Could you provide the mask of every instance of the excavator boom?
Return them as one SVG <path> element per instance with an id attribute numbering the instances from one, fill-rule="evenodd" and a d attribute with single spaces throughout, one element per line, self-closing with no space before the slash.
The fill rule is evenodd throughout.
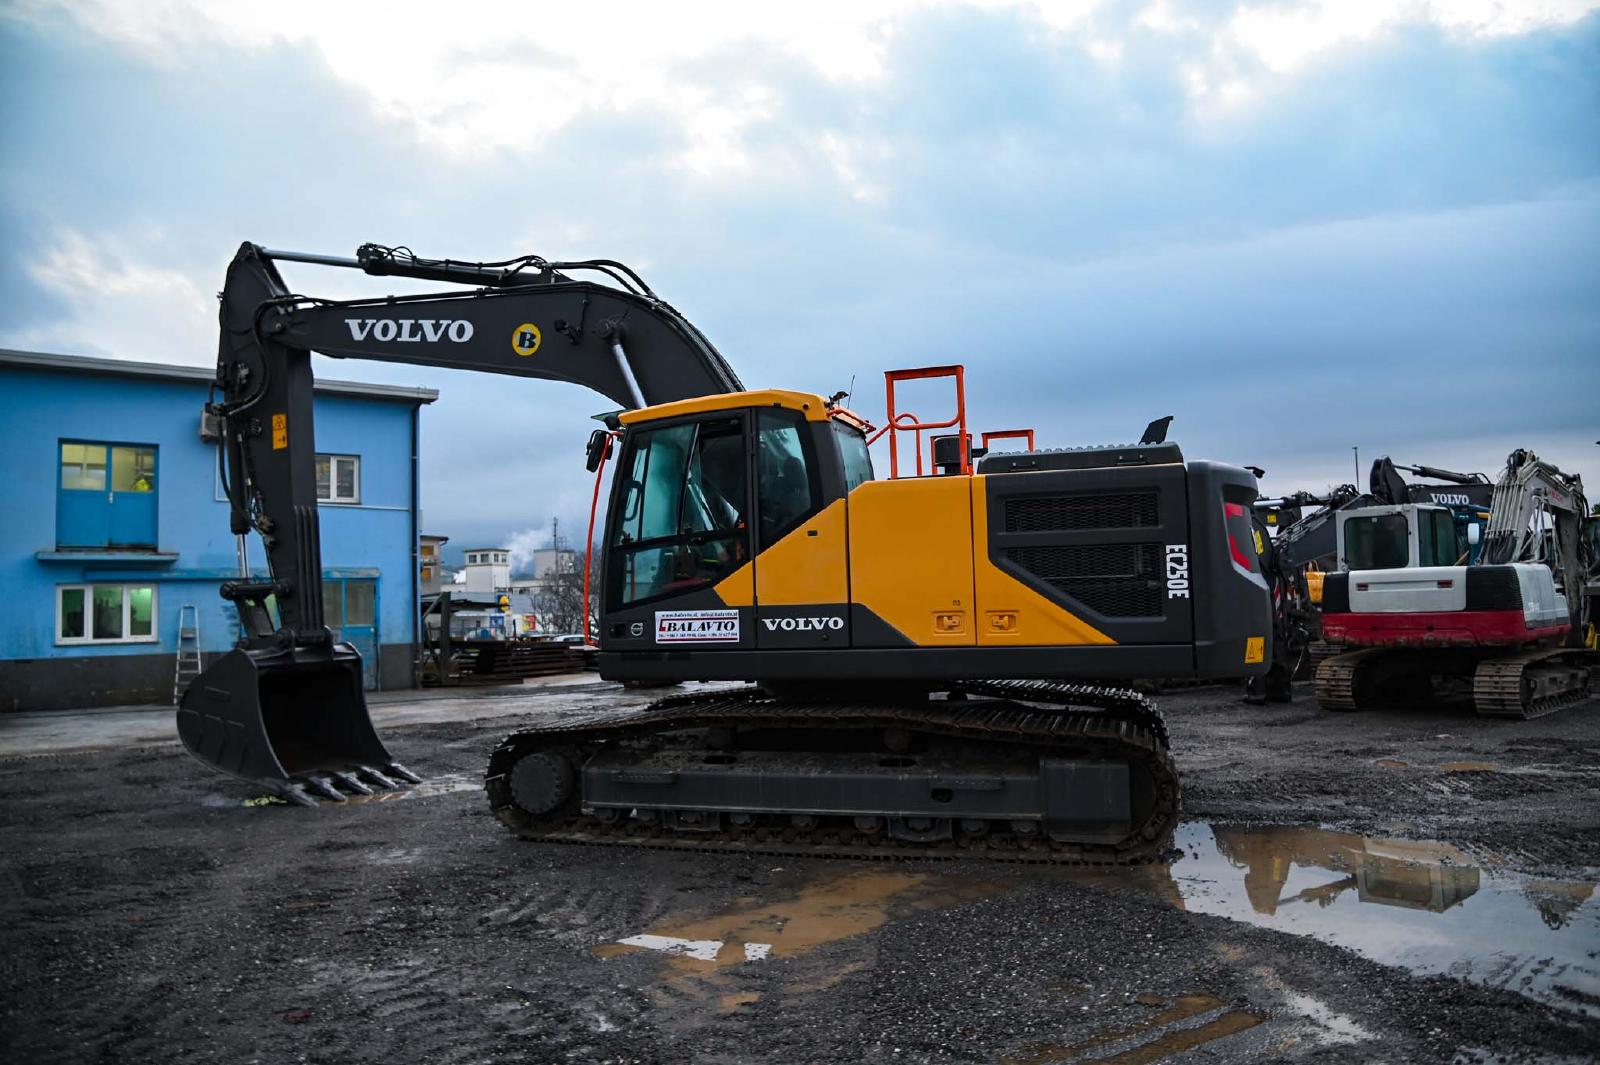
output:
<path id="1" fill-rule="evenodd" d="M 273 251 L 246 242 L 233 258 L 221 296 L 219 352 L 209 414 L 218 426 L 232 533 L 239 538 L 240 576 L 221 591 L 239 609 L 242 642 L 187 689 L 177 714 L 180 737 L 203 762 L 308 802 L 307 788 L 330 799 L 362 780 L 379 786 L 410 773 L 394 762 L 372 729 L 361 693 L 359 657 L 352 647 L 335 642 L 323 615 L 312 401 L 311 353 L 499 373 L 586 385 L 625 409 L 741 390 L 739 379 L 707 339 L 625 267 L 607 260 L 555 264 L 533 257 L 494 264 L 421 259 L 377 245 L 364 245 L 353 258 Z M 465 291 L 333 302 L 292 294 L 274 262 L 289 261 L 472 286 Z M 268 580 L 251 578 L 244 537 L 257 532 L 266 550 Z M 618 286 L 575 280 L 569 272 L 598 271 Z"/>

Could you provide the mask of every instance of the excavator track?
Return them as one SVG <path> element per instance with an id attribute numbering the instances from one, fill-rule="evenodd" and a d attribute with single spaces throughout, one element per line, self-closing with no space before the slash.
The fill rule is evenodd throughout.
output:
<path id="1" fill-rule="evenodd" d="M 1427 700 L 1429 678 L 1441 677 L 1458 687 L 1469 684 L 1473 707 L 1480 716 L 1529 720 L 1587 701 L 1600 683 L 1600 655 L 1584 650 L 1548 648 L 1505 654 L 1462 652 L 1449 656 L 1409 648 L 1377 647 L 1348 652 L 1325 660 L 1318 668 L 1315 681 L 1318 703 L 1324 709 L 1343 712 L 1407 705 Z"/>
<path id="2" fill-rule="evenodd" d="M 525 840 L 720 852 L 882 859 L 961 858 L 1066 864 L 1138 864 L 1166 857 L 1179 811 L 1179 787 L 1162 716 L 1144 695 L 1124 689 L 1046 682 L 983 681 L 952 684 L 945 698 L 905 703 L 782 702 L 753 687 L 667 698 L 629 715 L 595 715 L 512 733 L 497 746 L 489 761 L 485 786 L 491 809 L 506 826 Z M 730 737 L 755 730 L 811 736 L 878 730 L 907 744 L 923 742 L 953 746 L 973 759 L 945 778 L 957 795 L 993 791 L 982 767 L 982 754 L 1004 751 L 1032 758 L 1041 766 L 1050 758 L 1087 760 L 1091 767 L 1126 766 L 1132 814 L 1118 838 L 1058 840 L 1051 829 L 1013 819 L 963 818 L 958 803 L 942 827 L 928 817 L 898 818 L 894 810 L 869 811 L 860 816 L 791 814 L 769 809 L 751 814 L 673 809 L 619 811 L 590 804 L 576 778 L 588 769 L 546 771 L 547 765 L 587 766 L 597 755 L 643 745 L 653 756 L 671 753 L 674 738 Z M 656 765 L 621 771 L 634 784 L 671 775 Z M 820 757 L 818 775 L 832 778 L 842 759 Z M 519 763 L 532 756 L 539 771 L 516 776 Z M 543 798 L 524 803 L 530 787 Z M 531 812 L 528 805 L 549 807 L 543 815 Z M 900 838 L 884 828 L 898 823 Z"/>
<path id="3" fill-rule="evenodd" d="M 1595 684 L 1600 681 L 1600 654 L 1591 651 L 1558 648 L 1538 650 L 1483 660 L 1473 673 L 1473 699 L 1476 712 L 1483 716 L 1519 719 L 1540 717 L 1585 701 L 1596 694 Z"/>
<path id="4" fill-rule="evenodd" d="M 1389 648 L 1371 648 L 1332 655 L 1322 659 L 1317 665 L 1314 682 L 1317 702 L 1324 709 L 1339 712 L 1351 712 L 1370 708 L 1373 704 L 1374 693 L 1370 690 L 1371 682 L 1370 671 L 1376 660 L 1393 654 Z"/>

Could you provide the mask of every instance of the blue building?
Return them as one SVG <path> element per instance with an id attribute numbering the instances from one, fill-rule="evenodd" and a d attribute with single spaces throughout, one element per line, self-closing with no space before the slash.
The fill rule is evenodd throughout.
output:
<path id="1" fill-rule="evenodd" d="M 200 438 L 201 413 L 212 374 L 208 369 L 0 350 L 0 469 L 7 486 L 0 503 L 0 711 L 172 701 L 181 628 L 198 628 L 197 646 L 206 664 L 232 646 L 239 633 L 233 609 L 217 593 L 222 581 L 238 577 L 237 552 L 221 487 L 216 446 Z M 331 627 L 362 651 L 369 689 L 413 685 L 419 564 L 418 450 L 421 406 L 438 398 L 435 390 L 318 380 L 314 399 L 326 616 Z M 256 541 L 249 555 L 256 578 L 265 578 L 264 555 Z"/>

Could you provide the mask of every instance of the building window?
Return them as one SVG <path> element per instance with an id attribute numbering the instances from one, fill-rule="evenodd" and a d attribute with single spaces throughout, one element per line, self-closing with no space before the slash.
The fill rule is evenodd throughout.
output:
<path id="1" fill-rule="evenodd" d="M 155 548 L 157 541 L 157 449 L 153 446 L 60 440 L 58 452 L 57 546 L 68 548 Z"/>
<path id="2" fill-rule="evenodd" d="M 70 585 L 57 588 L 56 642 L 60 644 L 154 642 L 158 639 L 154 629 L 157 607 L 156 588 L 148 585 Z"/>
<path id="3" fill-rule="evenodd" d="M 360 456 L 345 455 L 317 454 L 316 462 L 317 497 L 319 501 L 342 504 L 358 504 L 360 500 Z"/>

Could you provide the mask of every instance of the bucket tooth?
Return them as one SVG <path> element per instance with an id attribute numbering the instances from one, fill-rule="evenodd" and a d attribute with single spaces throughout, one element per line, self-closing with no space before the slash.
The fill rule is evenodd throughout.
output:
<path id="1" fill-rule="evenodd" d="M 275 783 L 275 789 L 282 798 L 297 804 L 314 808 L 318 805 L 317 800 L 306 792 L 305 788 L 299 783 L 291 781 Z"/>
<path id="2" fill-rule="evenodd" d="M 325 798 L 337 802 L 345 802 L 346 798 L 335 786 L 330 778 L 323 776 L 313 776 L 306 779 L 306 787 Z"/>
<path id="3" fill-rule="evenodd" d="M 394 790 L 400 789 L 400 784 L 373 767 L 363 765 L 358 767 L 357 772 L 365 777 L 371 782 L 382 788 Z"/>
<path id="4" fill-rule="evenodd" d="M 388 775 L 393 776 L 414 784 L 422 784 L 422 778 L 406 767 L 397 762 L 392 762 L 386 767 L 385 771 Z"/>
<path id="5" fill-rule="evenodd" d="M 351 773 L 342 771 L 334 771 L 330 776 L 347 790 L 355 793 L 369 796 L 375 794 L 372 788 Z"/>

